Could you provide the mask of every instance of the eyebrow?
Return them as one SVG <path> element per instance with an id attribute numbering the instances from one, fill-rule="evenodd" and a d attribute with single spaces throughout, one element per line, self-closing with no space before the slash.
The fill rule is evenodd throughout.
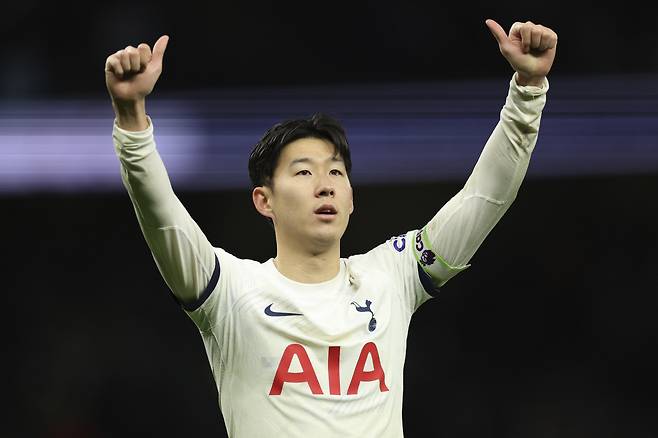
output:
<path id="1" fill-rule="evenodd" d="M 291 167 L 296 164 L 301 163 L 312 163 L 316 160 L 306 157 L 302 157 L 293 160 L 290 162 L 289 167 Z M 326 159 L 325 161 L 338 162 L 344 162 L 344 160 L 339 156 L 336 155 Z"/>

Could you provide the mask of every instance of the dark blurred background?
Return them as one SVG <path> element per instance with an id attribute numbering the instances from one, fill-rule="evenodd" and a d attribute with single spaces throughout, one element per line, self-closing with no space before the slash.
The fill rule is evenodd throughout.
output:
<path id="1" fill-rule="evenodd" d="M 2 91 L 5 96 L 60 97 L 104 95 L 103 65 L 106 57 L 117 50 L 144 41 L 153 43 L 163 32 L 171 36 L 165 66 L 166 72 L 158 85 L 158 90 L 197 90 L 203 87 L 280 84 L 406 81 L 499 76 L 509 70 L 483 20 L 493 18 L 507 30 L 514 21 L 531 21 L 551 27 L 559 33 L 560 43 L 553 74 L 654 73 L 658 63 L 657 18 L 639 1 L 592 4 L 581 0 L 533 4 L 518 2 L 419 2 L 370 1 L 334 2 L 184 2 L 172 7 L 160 2 L 113 1 L 91 6 L 84 2 L 24 0 L 5 4 L 2 34 Z"/>
<path id="2" fill-rule="evenodd" d="M 273 122 L 325 110 L 345 123 L 354 155 L 355 213 L 343 241 L 343 256 L 364 252 L 391 236 L 423 225 L 465 182 L 499 116 L 513 72 L 483 21 L 492 17 L 508 30 L 513 22 L 529 20 L 553 28 L 560 38 L 536 150 L 516 201 L 473 258 L 471 268 L 448 283 L 439 297 L 421 307 L 411 323 L 405 372 L 404 426 L 407 437 L 658 437 L 658 293 L 656 267 L 658 263 L 658 18 L 639 2 L 592 5 L 583 1 L 526 4 L 522 2 L 317 2 L 177 3 L 115 2 L 99 3 L 23 1 L 4 4 L 0 48 L 0 188 L 7 303 L 4 362 L 6 415 L 1 437 L 226 436 L 216 391 L 201 339 L 194 325 L 172 301 L 141 234 L 128 196 L 122 186 L 111 140 L 112 111 L 104 84 L 103 68 L 106 57 L 118 49 L 170 35 L 164 71 L 148 103 L 161 152 L 177 194 L 213 243 L 240 257 L 263 261 L 275 255 L 272 232 L 251 206 L 246 166 L 250 148 Z"/>

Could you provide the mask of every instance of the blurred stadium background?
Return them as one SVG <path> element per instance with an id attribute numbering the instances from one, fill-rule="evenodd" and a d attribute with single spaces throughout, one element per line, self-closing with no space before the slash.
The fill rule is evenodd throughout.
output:
<path id="1" fill-rule="evenodd" d="M 176 192 L 211 241 L 238 256 L 263 261 L 274 255 L 273 235 L 251 206 L 246 162 L 252 146 L 272 123 L 323 111 L 344 123 L 353 152 L 356 210 L 343 242 L 344 256 L 364 251 L 395 234 L 423 225 L 464 183 L 497 121 L 513 73 L 483 21 L 492 17 L 508 30 L 513 22 L 530 20 L 553 28 L 560 38 L 535 154 L 516 202 L 475 255 L 470 270 L 450 281 L 439 298 L 421 307 L 411 324 L 405 372 L 405 435 L 411 437 L 658 437 L 658 318 L 658 229 L 658 21 L 632 2 L 593 9 L 584 2 L 539 4 L 474 2 L 319 2 L 185 3 L 172 7 L 157 3 L 111 2 L 92 7 L 84 3 L 24 1 L 3 5 L 6 15 L 0 47 L 0 202 L 4 235 L 3 271 L 8 280 L 5 355 L 7 417 L 0 435 L 9 437 L 226 436 L 205 351 L 193 324 L 170 298 L 142 236 L 120 177 L 111 139 L 113 114 L 104 84 L 104 59 L 118 49 L 170 35 L 162 75 L 146 106 L 156 128 L 156 139 Z"/>

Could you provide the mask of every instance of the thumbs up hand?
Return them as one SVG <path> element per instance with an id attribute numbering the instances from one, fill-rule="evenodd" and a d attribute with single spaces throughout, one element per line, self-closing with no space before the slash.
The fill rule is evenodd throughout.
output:
<path id="1" fill-rule="evenodd" d="M 551 69 L 556 54 L 557 34 L 549 28 L 529 21 L 524 23 L 516 22 L 511 26 L 508 36 L 500 25 L 492 19 L 488 19 L 485 23 L 497 41 L 502 54 L 517 73 L 517 84 L 522 85 L 530 85 L 541 86 L 544 78 Z"/>
<path id="2" fill-rule="evenodd" d="M 163 35 L 156 41 L 152 52 L 148 44 L 142 42 L 137 48 L 130 46 L 111 55 L 106 59 L 105 68 L 105 78 L 108 91 L 114 103 L 126 102 L 135 102 L 143 100 L 153 89 L 162 71 L 163 56 L 169 39 L 168 35 Z"/>

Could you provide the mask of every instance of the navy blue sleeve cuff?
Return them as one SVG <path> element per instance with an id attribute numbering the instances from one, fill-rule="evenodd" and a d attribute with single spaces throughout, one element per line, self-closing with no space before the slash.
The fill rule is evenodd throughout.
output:
<path id="1" fill-rule="evenodd" d="M 430 276 L 424 271 L 419 263 L 417 263 L 418 275 L 421 283 L 426 292 L 430 295 L 434 297 L 438 296 L 439 292 L 440 292 L 440 288 L 434 284 Z"/>
<path id="2" fill-rule="evenodd" d="M 176 300 L 181 307 L 187 311 L 194 311 L 198 309 L 208 298 L 212 292 L 215 288 L 218 282 L 220 274 L 220 264 L 217 256 L 215 253 L 215 267 L 213 273 L 209 282 L 207 286 L 198 299 L 193 302 L 189 303 L 184 303 L 177 299 Z"/>

